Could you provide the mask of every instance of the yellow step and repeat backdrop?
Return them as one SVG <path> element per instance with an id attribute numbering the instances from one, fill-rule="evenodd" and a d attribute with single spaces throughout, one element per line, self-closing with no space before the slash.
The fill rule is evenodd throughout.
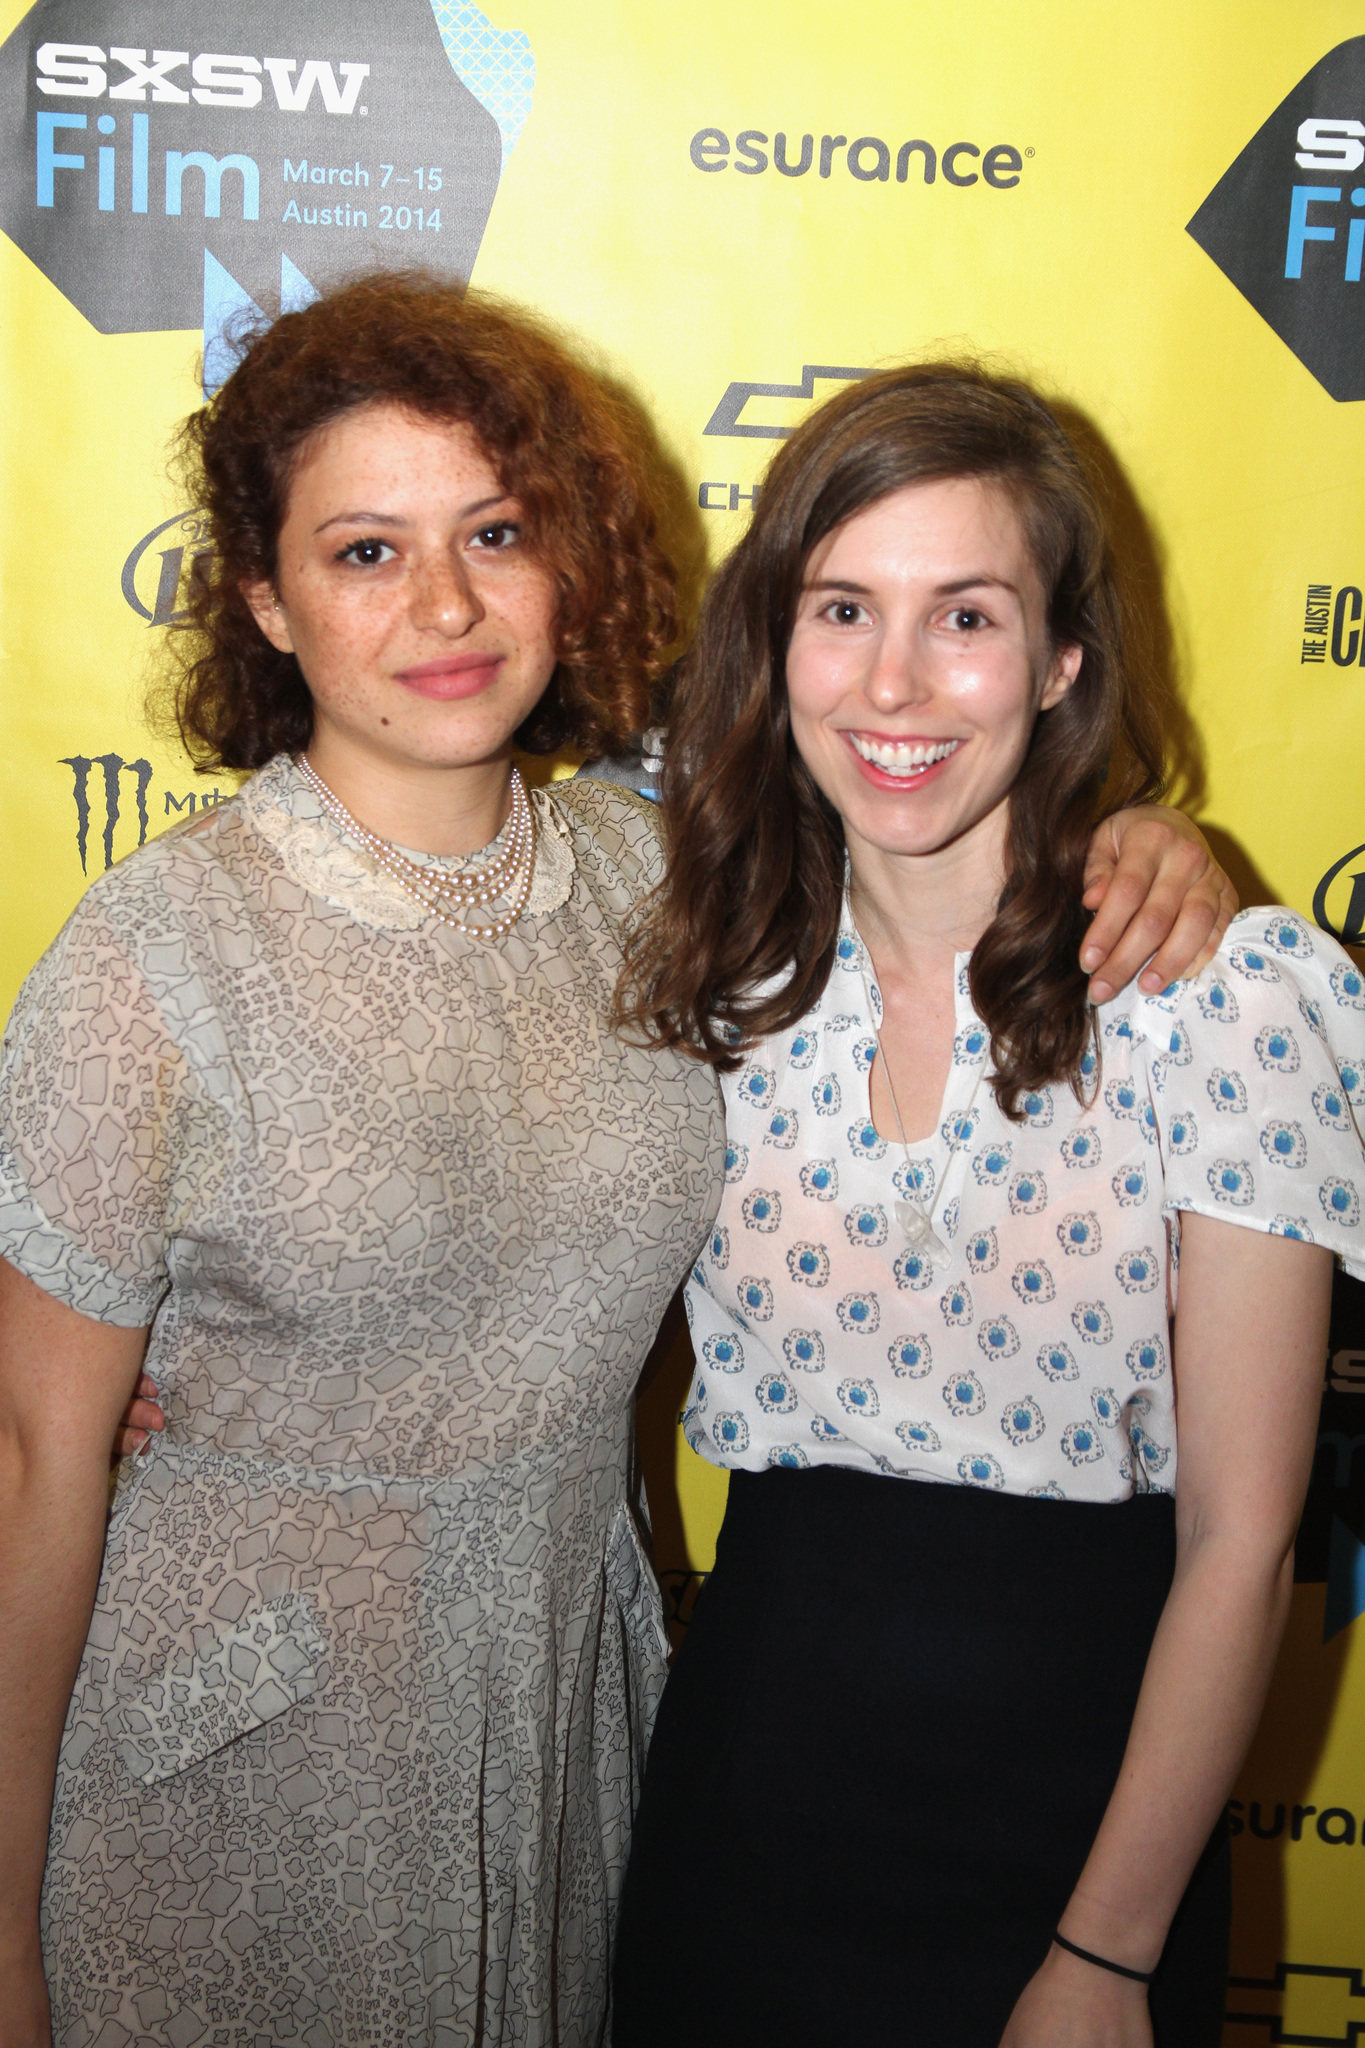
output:
<path id="1" fill-rule="evenodd" d="M 254 0 L 0 0 L 0 334 L 4 403 L 0 505 L 4 719 L 0 976 L 5 1005 L 90 878 L 173 820 L 231 794 L 148 733 L 140 703 L 203 530 L 166 471 L 169 433 L 225 368 L 223 324 L 247 305 L 298 304 L 347 267 L 427 263 L 547 314 L 650 410 L 676 490 L 678 546 L 698 567 L 734 543 L 774 447 L 810 406 L 868 368 L 947 344 L 1021 367 L 1071 403 L 1106 457 L 1123 544 L 1149 580 L 1154 645 L 1182 690 L 1178 780 L 1250 901 L 1283 900 L 1351 941 L 1365 935 L 1365 804 L 1358 751 L 1365 722 L 1365 34 L 1346 0 L 945 1 L 833 11 L 816 1 L 498 0 L 492 16 L 461 0 L 315 0 L 281 7 Z M 1351 2043 L 1365 2026 L 1365 1416 L 1365 1290 L 1340 1286 L 1326 1371 L 1320 1459 L 1301 1541 L 1293 1618 L 1266 1720 L 1232 1808 L 1238 1890 L 1228 2042 Z M 644 1408 L 662 1568 L 681 1615 L 711 1555 L 724 1484 L 680 1445 L 674 1422 L 685 1358 L 676 1344 Z"/>

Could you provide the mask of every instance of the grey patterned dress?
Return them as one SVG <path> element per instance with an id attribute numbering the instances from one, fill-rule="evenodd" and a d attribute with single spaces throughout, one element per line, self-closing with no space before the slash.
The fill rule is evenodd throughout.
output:
<path id="1" fill-rule="evenodd" d="M 64 1733 L 43 1904 L 57 2048 L 123 2048 L 123 2043 L 571 2048 L 604 2040 L 614 1906 L 664 1651 L 656 1593 L 627 1504 L 632 1386 L 663 1309 L 705 1235 L 722 1183 L 720 1097 L 708 1069 L 623 1044 L 606 1026 L 622 920 L 658 871 L 650 807 L 605 785 L 576 783 L 534 797 L 540 836 L 536 896 L 508 937 L 490 945 L 446 931 L 363 865 L 283 756 L 219 810 L 134 855 L 93 886 L 20 994 L 0 1080 L 0 1250 L 55 1297 L 110 1324 L 152 1327 L 148 1365 L 163 1392 L 169 1426 L 149 1456 L 122 1468 L 92 1627 Z"/>

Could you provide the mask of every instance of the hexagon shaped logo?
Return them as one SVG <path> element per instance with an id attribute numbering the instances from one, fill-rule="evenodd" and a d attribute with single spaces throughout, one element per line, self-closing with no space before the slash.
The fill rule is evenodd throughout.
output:
<path id="1" fill-rule="evenodd" d="M 0 227 L 99 331 L 108 333 L 204 327 L 207 354 L 224 318 L 258 298 L 305 304 L 316 284 L 355 268 L 420 266 L 467 279 L 497 190 L 504 154 L 515 144 L 529 108 L 535 64 L 525 35 L 496 29 L 470 0 L 316 0 L 293 8 L 264 0 L 119 0 L 38 0 L 0 48 Z"/>
<path id="2" fill-rule="evenodd" d="M 1188 223 L 1189 233 L 1334 399 L 1351 403 L 1365 396 L 1365 35 L 1340 43 L 1307 73 L 1263 124 Z"/>

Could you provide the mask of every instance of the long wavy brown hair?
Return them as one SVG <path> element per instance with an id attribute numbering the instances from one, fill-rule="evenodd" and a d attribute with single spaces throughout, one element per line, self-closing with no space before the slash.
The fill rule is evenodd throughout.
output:
<path id="1" fill-rule="evenodd" d="M 556 668 L 546 692 L 516 738 L 533 753 L 570 745 L 592 754 L 621 750 L 650 720 L 650 687 L 676 634 L 674 572 L 657 539 L 658 511 L 646 435 L 637 414 L 528 316 L 424 273 L 358 275 L 307 306 L 237 336 L 242 358 L 215 398 L 184 422 L 178 464 L 192 501 L 206 512 L 211 546 L 192 565 L 184 633 L 173 635 L 170 703 L 152 701 L 202 769 L 253 769 L 312 738 L 313 704 L 296 658 L 269 645 L 242 594 L 247 583 L 273 579 L 291 477 L 311 438 L 344 413 L 379 402 L 471 428 L 507 490 L 523 503 L 528 543 L 556 575 L 559 593 Z"/>
<path id="2" fill-rule="evenodd" d="M 846 855 L 840 820 L 803 763 L 792 737 L 784 667 L 807 562 L 817 545 L 851 517 L 896 491 L 933 480 L 976 477 L 1004 490 L 1021 519 L 1044 592 L 1052 646 L 1080 645 L 1083 657 L 1077 679 L 1058 704 L 1038 717 L 1027 757 L 1010 795 L 1005 884 L 996 917 L 971 958 L 972 1001 L 991 1034 L 997 1099 L 1015 1117 L 1022 1092 L 1065 1078 L 1078 1090 L 1092 1024 L 1078 953 L 1087 919 L 1081 901 L 1088 841 L 1101 815 L 1158 793 L 1162 782 L 1161 720 L 1156 686 L 1125 652 L 1124 603 L 1096 491 L 1078 448 L 1034 389 L 971 364 L 942 360 L 870 376 L 814 413 L 773 460 L 747 533 L 715 578 L 674 694 L 662 796 L 670 852 L 664 882 L 630 942 L 618 1004 L 619 1020 L 727 1070 L 760 1038 L 793 1026 L 819 1000 L 834 962 Z"/>

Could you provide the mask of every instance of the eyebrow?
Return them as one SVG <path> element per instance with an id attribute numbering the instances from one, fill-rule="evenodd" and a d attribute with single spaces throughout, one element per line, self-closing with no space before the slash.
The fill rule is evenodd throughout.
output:
<path id="1" fill-rule="evenodd" d="M 366 509 L 357 509 L 334 515 L 314 529 L 315 535 L 320 534 L 337 525 L 369 525 L 401 529 L 410 527 L 412 522 L 400 514 Z M 500 493 L 472 503 L 462 508 L 458 516 L 463 519 L 474 516 L 492 507 L 506 503 L 510 494 Z"/>
<path id="2" fill-rule="evenodd" d="M 997 588 L 1019 595 L 1017 587 L 1005 579 L 982 573 L 935 586 L 934 596 L 947 597 L 972 589 Z M 822 579 L 805 584 L 804 589 L 810 592 L 846 592 L 861 596 L 873 595 L 869 587 L 850 579 Z"/>

